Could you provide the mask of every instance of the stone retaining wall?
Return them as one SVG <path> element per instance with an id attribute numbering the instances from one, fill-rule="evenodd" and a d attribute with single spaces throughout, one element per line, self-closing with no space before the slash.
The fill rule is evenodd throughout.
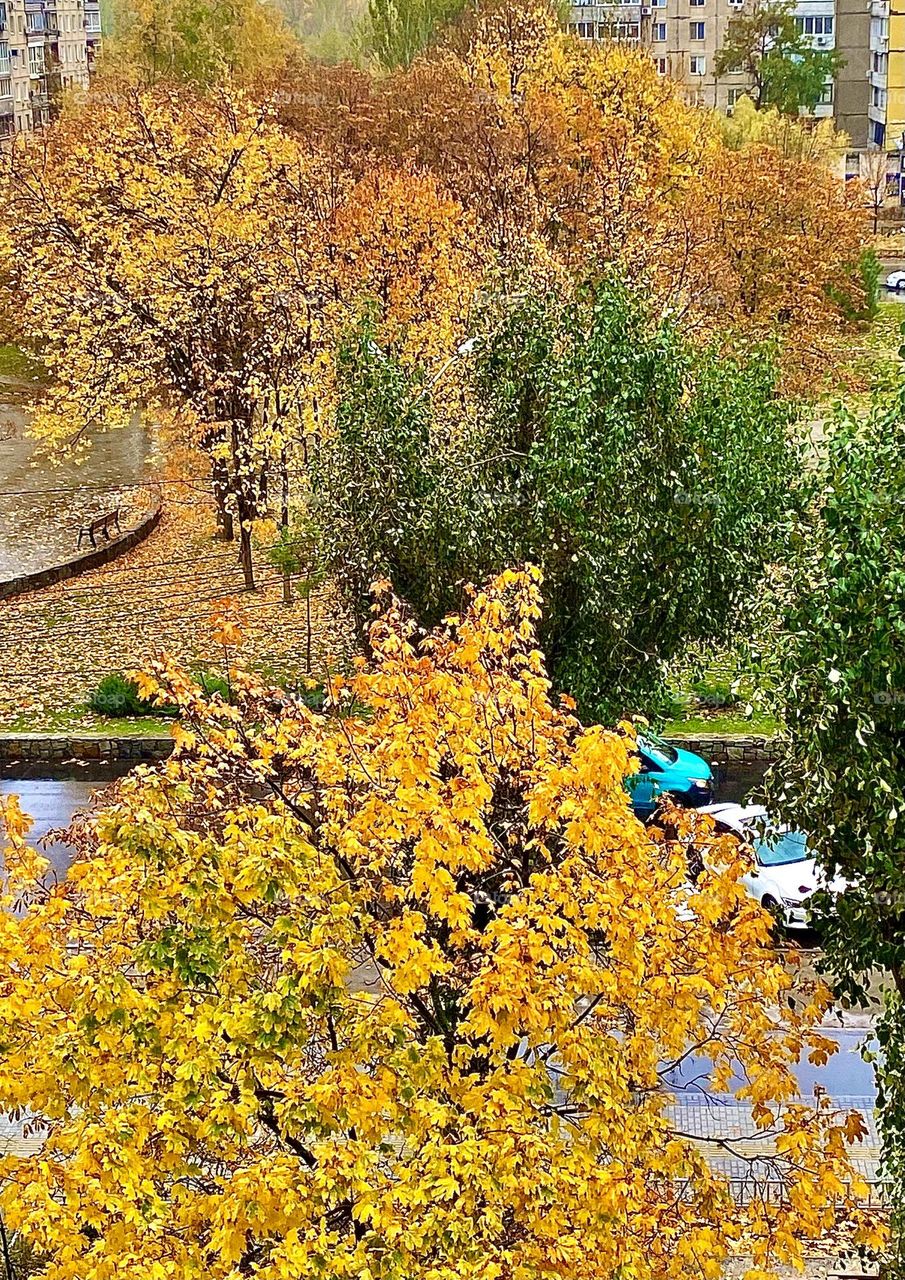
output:
<path id="1" fill-rule="evenodd" d="M 173 744 L 170 736 L 140 737 L 116 737 L 108 738 L 90 735 L 63 737 L 24 733 L 0 735 L 0 762 L 15 764 L 62 764 L 70 761 L 109 762 L 127 761 L 134 762 L 164 759 L 170 754 Z"/>
<path id="2" fill-rule="evenodd" d="M 114 539 L 60 564 L 17 576 L 0 582 L 0 600 L 7 599 L 32 591 L 42 589 L 87 571 L 103 566 L 140 543 L 155 529 L 160 520 L 162 508 L 158 505 L 155 509 L 145 513 L 134 527 Z"/>
<path id="3" fill-rule="evenodd" d="M 674 746 L 694 752 L 710 762 L 726 765 L 771 764 L 778 758 L 779 742 L 777 738 L 758 735 L 743 736 L 739 735 L 714 736 L 710 735 L 689 735 L 682 738 L 669 738 Z"/>
<path id="4" fill-rule="evenodd" d="M 138 737 L 106 737 L 93 735 L 55 736 L 23 733 L 0 735 L 0 761 L 29 763 L 44 762 L 62 763 L 69 760 L 92 761 L 129 761 L 165 759 L 173 747 L 170 736 Z M 715 736 L 691 735 L 686 737 L 670 739 L 675 746 L 689 750 L 723 766 L 771 763 L 777 756 L 777 739 L 760 736 Z"/>

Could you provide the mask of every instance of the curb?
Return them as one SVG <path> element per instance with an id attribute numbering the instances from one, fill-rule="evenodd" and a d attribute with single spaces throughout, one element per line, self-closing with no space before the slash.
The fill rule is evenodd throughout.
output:
<path id="1" fill-rule="evenodd" d="M 57 565 L 38 570 L 0 582 L 0 600 L 10 599 L 16 596 L 50 586 L 106 564 L 132 549 L 147 538 L 158 525 L 163 509 L 159 504 L 155 509 L 145 513 L 134 528 L 98 548 Z"/>

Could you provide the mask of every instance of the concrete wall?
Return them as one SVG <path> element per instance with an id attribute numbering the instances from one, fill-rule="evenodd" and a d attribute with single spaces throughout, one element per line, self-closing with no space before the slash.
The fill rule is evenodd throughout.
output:
<path id="1" fill-rule="evenodd" d="M 837 75 L 835 91 L 835 109 L 836 127 L 849 135 L 852 150 L 858 150 L 867 146 L 871 87 L 869 78 L 871 14 L 866 0 L 836 0 L 836 46 L 844 55 L 846 63 Z"/>
<path id="2" fill-rule="evenodd" d="M 162 510 L 160 506 L 142 516 L 134 528 L 108 542 L 101 542 L 98 547 L 63 563 L 0 582 L 0 600 L 12 598 L 18 595 L 44 588 L 82 573 L 102 566 L 139 544 L 154 530 L 159 522 Z"/>

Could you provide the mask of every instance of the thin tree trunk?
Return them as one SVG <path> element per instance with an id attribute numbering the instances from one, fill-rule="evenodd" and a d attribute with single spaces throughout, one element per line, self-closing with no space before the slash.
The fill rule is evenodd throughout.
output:
<path id="1" fill-rule="evenodd" d="M 250 513 L 246 510 L 244 500 L 239 502 L 239 513 L 240 525 L 239 529 L 240 547 L 240 555 L 244 578 L 244 583 L 247 590 L 254 591 L 256 587 L 254 576 L 250 522 Z"/>
<path id="2" fill-rule="evenodd" d="M 251 591 L 255 590 L 254 572 L 251 537 L 251 523 L 258 512 L 252 487 L 253 478 L 250 472 L 250 460 L 244 437 L 240 438 L 238 417 L 233 416 L 231 420 L 230 439 L 232 462 L 234 495 L 239 523 L 240 557 L 244 576 L 245 588 Z"/>
<path id="3" fill-rule="evenodd" d="M 308 590 L 306 594 L 306 674 L 310 675 L 312 667 L 312 623 L 311 600 L 311 587 L 309 582 Z"/>
<path id="4" fill-rule="evenodd" d="M 280 457 L 281 477 L 282 485 L 280 527 L 285 540 L 288 534 L 289 524 L 289 482 L 286 449 L 284 445 L 281 451 Z M 292 600 L 290 569 L 284 567 L 283 576 L 283 605 L 290 605 Z"/>

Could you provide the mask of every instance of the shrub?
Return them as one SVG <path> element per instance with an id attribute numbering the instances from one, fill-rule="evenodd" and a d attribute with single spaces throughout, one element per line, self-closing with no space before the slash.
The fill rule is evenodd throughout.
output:
<path id="1" fill-rule="evenodd" d="M 228 680 L 219 674 L 201 669 L 194 673 L 197 681 L 205 695 L 209 698 L 218 695 L 227 703 L 232 702 L 232 692 Z"/>
<path id="2" fill-rule="evenodd" d="M 733 690 L 730 684 L 716 680 L 699 680 L 692 685 L 692 691 L 697 701 L 702 707 L 712 710 L 724 709 L 737 706 L 740 701 L 738 694 Z"/>
<path id="3" fill-rule="evenodd" d="M 91 710 L 100 715 L 119 718 L 153 716 L 170 716 L 176 714 L 176 708 L 167 705 L 159 706 L 141 698 L 135 682 L 120 673 L 111 673 L 103 678 L 90 696 L 89 703 Z"/>

